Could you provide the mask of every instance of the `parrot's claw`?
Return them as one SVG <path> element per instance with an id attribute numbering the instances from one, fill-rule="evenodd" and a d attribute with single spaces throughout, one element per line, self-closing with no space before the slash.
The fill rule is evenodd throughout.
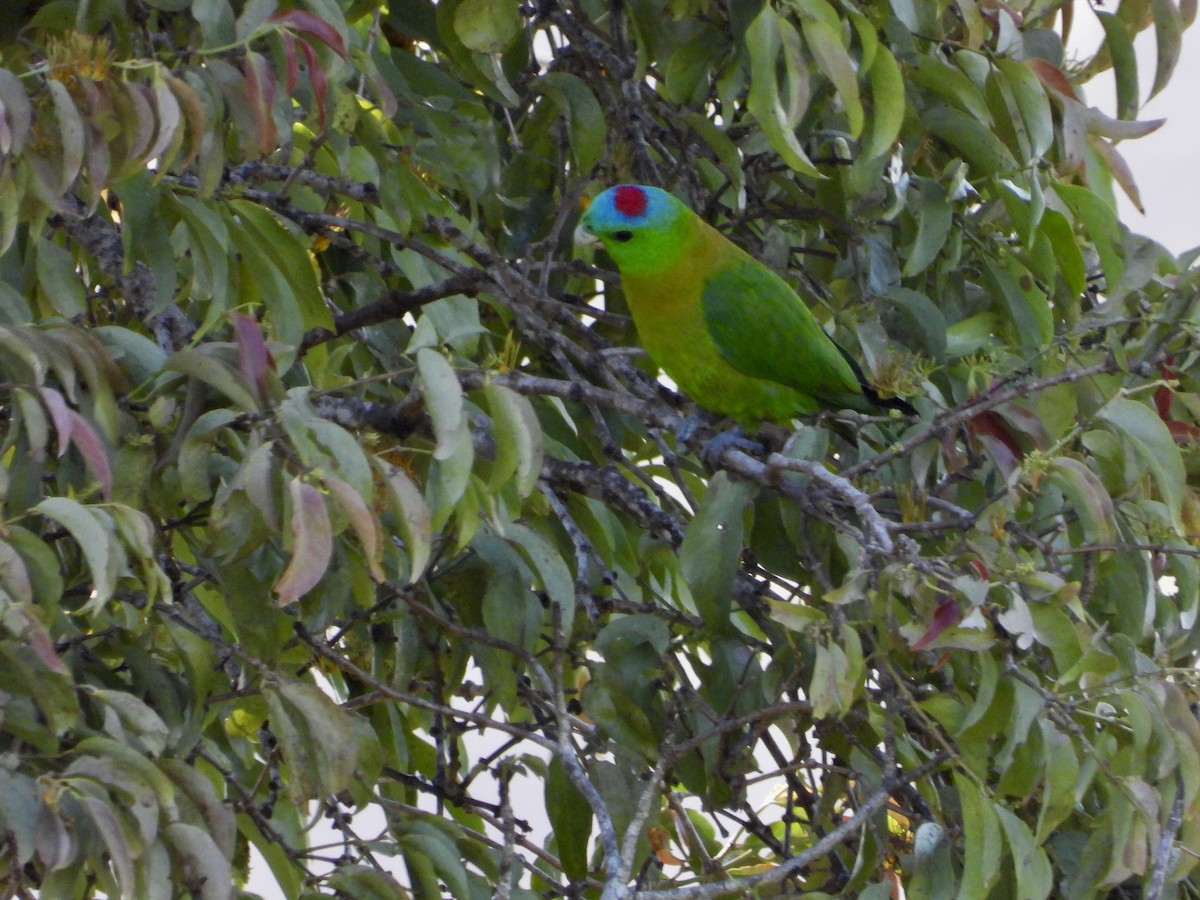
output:
<path id="1" fill-rule="evenodd" d="M 715 436 L 704 445 L 700 452 L 700 459 L 714 468 L 723 453 L 731 449 L 737 449 L 752 455 L 761 455 L 766 452 L 763 445 L 745 436 L 741 429 L 736 426 Z"/>
<path id="2" fill-rule="evenodd" d="M 705 423 L 705 418 L 701 415 L 697 413 L 692 413 L 687 416 L 676 431 L 676 438 L 680 444 L 687 444 L 697 432 Z"/>

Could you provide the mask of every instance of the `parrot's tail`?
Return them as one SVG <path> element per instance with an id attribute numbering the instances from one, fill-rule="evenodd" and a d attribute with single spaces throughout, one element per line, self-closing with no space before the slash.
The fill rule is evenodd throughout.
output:
<path id="1" fill-rule="evenodd" d="M 918 411 L 912 404 L 900 397 L 883 397 L 871 386 L 863 380 L 861 384 L 864 396 L 873 404 L 881 408 L 898 410 L 908 416 L 918 416 Z"/>
<path id="2" fill-rule="evenodd" d="M 838 343 L 833 342 L 849 365 L 862 390 L 863 395 L 871 404 L 882 409 L 891 409 L 898 410 L 906 415 L 917 416 L 918 412 L 914 406 L 904 399 L 897 397 L 882 397 L 867 380 L 864 373 L 856 360 Z"/>

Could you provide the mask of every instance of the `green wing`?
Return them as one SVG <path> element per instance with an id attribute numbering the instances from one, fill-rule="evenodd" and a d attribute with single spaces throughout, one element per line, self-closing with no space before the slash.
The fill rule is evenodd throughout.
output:
<path id="1" fill-rule="evenodd" d="M 823 330 L 807 306 L 781 278 L 762 264 L 750 259 L 738 262 L 708 280 L 702 294 L 702 311 L 707 328 L 719 351 L 733 367 L 750 376 L 784 384 L 820 400 L 839 405 L 863 394 L 861 370 Z"/>

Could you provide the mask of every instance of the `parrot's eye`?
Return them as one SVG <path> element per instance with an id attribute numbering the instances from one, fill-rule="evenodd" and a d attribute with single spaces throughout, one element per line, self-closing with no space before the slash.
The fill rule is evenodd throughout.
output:
<path id="1" fill-rule="evenodd" d="M 627 242 L 633 238 L 633 232 L 628 230 L 619 230 L 612 234 L 613 239 L 619 242 L 623 243 Z"/>

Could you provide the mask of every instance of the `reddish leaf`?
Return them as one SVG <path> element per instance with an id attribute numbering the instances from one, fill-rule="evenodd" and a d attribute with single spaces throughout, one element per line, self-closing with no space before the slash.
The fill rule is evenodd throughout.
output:
<path id="1" fill-rule="evenodd" d="M 244 66 L 244 85 L 255 123 L 259 152 L 265 156 L 277 148 L 278 134 L 272 111 L 277 86 L 274 74 L 265 58 L 259 53 L 249 51 L 246 55 Z"/>
<path id="2" fill-rule="evenodd" d="M 669 847 L 670 835 L 666 828 L 659 826 L 649 826 L 647 830 L 647 838 L 659 862 L 664 865 L 672 865 L 681 866 L 685 864 L 683 860 L 679 859 L 671 852 Z"/>
<path id="3" fill-rule="evenodd" d="M 26 624 L 21 637 L 33 651 L 35 655 L 47 669 L 57 674 L 66 676 L 70 675 L 70 671 L 54 649 L 54 643 L 46 629 L 28 609 L 21 609 L 20 613 Z"/>
<path id="4" fill-rule="evenodd" d="M 935 612 L 932 620 L 926 631 L 912 646 L 913 651 L 920 651 L 930 644 L 947 628 L 955 624 L 959 618 L 958 602 L 951 598 L 946 598 L 941 601 Z"/>
<path id="5" fill-rule="evenodd" d="M 335 28 L 327 22 L 312 13 L 301 10 L 290 10 L 273 13 L 266 21 L 282 25 L 288 29 L 308 34 L 328 47 L 343 58 L 347 58 L 347 51 L 341 36 Z"/>
<path id="6" fill-rule="evenodd" d="M 111 498 L 113 478 L 106 448 L 95 429 L 79 413 L 68 409 L 70 420 L 70 438 L 82 456 L 86 465 L 101 486 L 105 499 Z"/>
<path id="7" fill-rule="evenodd" d="M 1156 389 L 1154 396 L 1154 404 L 1159 415 L 1164 421 L 1168 420 L 1175 392 L 1167 385 L 1163 385 Z M 1178 378 L 1178 372 L 1173 368 L 1174 362 L 1174 356 L 1169 356 L 1159 367 L 1160 375 L 1163 380 L 1174 380 Z"/>
<path id="8" fill-rule="evenodd" d="M 1190 423 L 1174 419 L 1165 419 L 1165 425 L 1177 444 L 1186 445 L 1200 440 L 1200 428 Z"/>
<path id="9" fill-rule="evenodd" d="M 124 89 L 129 101 L 133 122 L 123 121 L 124 133 L 127 143 L 127 160 L 140 159 L 149 147 L 154 136 L 156 124 L 150 89 L 140 83 L 117 82 L 124 85 Z"/>
<path id="10" fill-rule="evenodd" d="M 318 112 L 318 133 L 323 134 L 327 123 L 327 107 L 328 85 L 327 75 L 324 68 L 320 65 L 315 50 L 308 41 L 301 40 L 300 45 L 306 57 L 309 75 Z"/>
<path id="11" fill-rule="evenodd" d="M 164 74 L 164 80 L 175 97 L 186 122 L 190 140 L 188 153 L 176 164 L 180 169 L 187 166 L 200 154 L 207 127 L 207 118 L 203 102 L 194 88 L 186 82 L 169 74 Z"/>
<path id="12" fill-rule="evenodd" d="M 378 521 L 360 494 L 348 483 L 326 472 L 322 477 L 329 492 L 349 521 L 360 541 L 372 580 L 381 583 L 387 579 L 380 563 L 383 551 L 383 543 L 380 539 L 380 529 Z"/>
<path id="13" fill-rule="evenodd" d="M 296 37 L 289 31 L 282 29 L 279 33 L 283 47 L 287 74 L 286 87 L 288 94 L 294 94 L 299 80 L 299 64 L 296 52 Z"/>
<path id="14" fill-rule="evenodd" d="M 1018 403 L 1010 402 L 997 407 L 993 411 L 1005 424 L 1013 437 L 1022 436 L 1027 439 L 1025 445 L 1031 444 L 1035 447 L 1044 447 L 1050 445 L 1050 439 L 1044 424 L 1039 416 Z"/>
<path id="15" fill-rule="evenodd" d="M 324 497 L 320 492 L 297 477 L 288 485 L 292 508 L 291 518 L 292 558 L 274 588 L 279 606 L 287 606 L 302 597 L 318 583 L 328 567 L 332 554 L 332 537 L 330 520 Z"/>
<path id="16" fill-rule="evenodd" d="M 50 415 L 55 427 L 57 438 L 56 456 L 61 458 L 66 452 L 70 444 L 71 428 L 70 409 L 64 397 L 56 389 L 44 387 L 38 387 L 44 405 Z"/>
<path id="17" fill-rule="evenodd" d="M 238 369 L 248 384 L 252 385 L 260 401 L 267 399 L 267 373 L 274 368 L 274 363 L 258 323 L 253 317 L 240 313 L 234 313 L 231 318 L 238 350 Z"/>
<path id="18" fill-rule="evenodd" d="M 1099 137 L 1093 136 L 1088 139 L 1091 147 L 1105 160 L 1113 177 L 1121 187 L 1130 201 L 1140 213 L 1145 213 L 1139 189 L 1127 162 L 1112 143 Z M 1158 120 L 1160 124 L 1166 120 Z"/>
<path id="19" fill-rule="evenodd" d="M 20 604 L 31 604 L 34 599 L 32 583 L 24 560 L 14 548 L 5 542 L 0 541 L 0 580 L 11 599 Z"/>
<path id="20" fill-rule="evenodd" d="M 990 581 L 990 574 L 986 565 L 981 561 L 977 559 L 969 560 L 969 564 L 976 573 L 983 581 Z"/>
<path id="21" fill-rule="evenodd" d="M 985 411 L 972 418 L 968 424 L 968 431 L 971 437 L 984 446 L 1006 478 L 1013 473 L 1024 456 L 1024 452 L 1004 420 L 993 411 Z"/>
<path id="22" fill-rule="evenodd" d="M 1047 88 L 1070 99 L 1078 101 L 1078 97 L 1073 86 L 1063 71 L 1048 61 L 1038 58 L 1025 59 L 1025 64 L 1033 71 Z"/>
<path id="23" fill-rule="evenodd" d="M 1173 402 L 1173 392 L 1169 387 L 1162 385 L 1155 390 L 1154 397 L 1154 404 L 1159 416 L 1165 421 L 1169 420 L 1169 416 Z"/>

